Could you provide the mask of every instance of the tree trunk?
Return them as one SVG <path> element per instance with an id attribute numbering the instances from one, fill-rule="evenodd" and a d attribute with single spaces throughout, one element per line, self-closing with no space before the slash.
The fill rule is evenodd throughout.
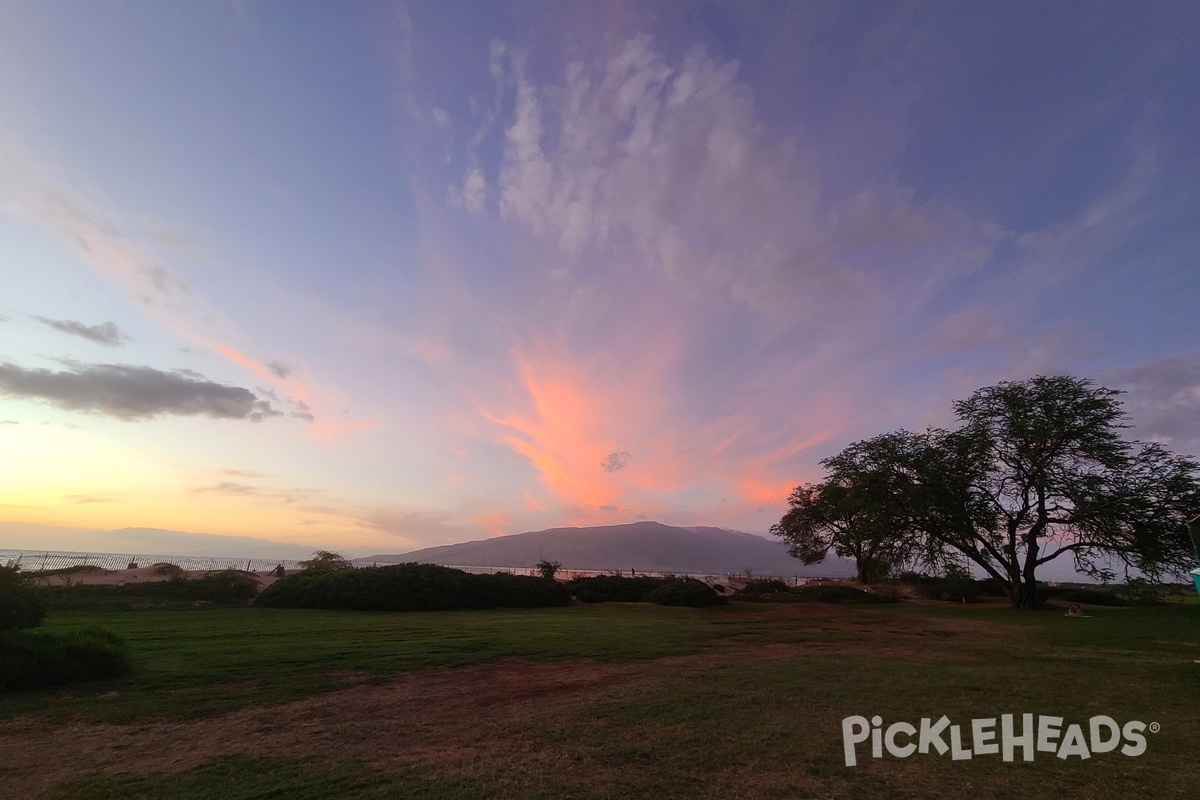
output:
<path id="1" fill-rule="evenodd" d="M 1013 584 L 1008 594 L 1012 603 L 1012 607 L 1016 609 L 1031 609 L 1036 607 L 1036 600 L 1034 588 L 1024 580 L 1018 578 Z"/>

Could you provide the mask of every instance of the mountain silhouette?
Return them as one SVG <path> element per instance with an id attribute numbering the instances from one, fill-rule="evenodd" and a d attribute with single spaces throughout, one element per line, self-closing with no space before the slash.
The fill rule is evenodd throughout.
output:
<path id="1" fill-rule="evenodd" d="M 743 574 L 748 570 L 756 575 L 841 577 L 854 575 L 853 563 L 833 556 L 810 568 L 788 554 L 786 544 L 752 534 L 712 527 L 674 527 L 649 520 L 622 525 L 556 528 L 423 549 L 402 554 L 378 555 L 355 560 L 361 563 L 419 562 L 451 566 L 532 567 L 543 559 L 560 562 L 566 570 L 626 571 L 719 574 Z"/>

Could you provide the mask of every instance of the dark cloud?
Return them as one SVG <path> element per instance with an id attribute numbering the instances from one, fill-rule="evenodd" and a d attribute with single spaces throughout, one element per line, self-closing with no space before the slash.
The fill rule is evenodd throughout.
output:
<path id="1" fill-rule="evenodd" d="M 600 465 L 603 470 L 610 473 L 623 469 L 627 464 L 631 457 L 630 453 L 622 451 L 610 453 L 605 460 Z"/>
<path id="2" fill-rule="evenodd" d="M 111 321 L 92 326 L 87 326 L 80 322 L 72 320 L 59 320 L 38 316 L 34 318 L 46 325 L 66 334 L 82 337 L 96 343 L 108 346 L 119 346 L 128 341 L 129 337 Z"/>
<path id="3" fill-rule="evenodd" d="M 277 360 L 269 359 L 264 362 L 267 369 L 278 378 L 284 379 L 291 375 L 294 369 L 292 366 Z"/>
<path id="4" fill-rule="evenodd" d="M 1126 391 L 1120 398 L 1134 426 L 1131 434 L 1138 439 L 1161 441 L 1176 452 L 1200 456 L 1200 352 L 1188 355 L 1156 357 L 1127 368 L 1113 370 L 1100 375 L 1097 382 L 1108 387 Z"/>
<path id="5" fill-rule="evenodd" d="M 295 401 L 296 409 L 290 415 L 308 422 L 313 422 L 315 418 L 311 411 L 311 409 L 307 404 L 302 401 Z"/>
<path id="6" fill-rule="evenodd" d="M 244 419 L 256 422 L 283 414 L 246 388 L 218 384 L 192 372 L 177 371 L 165 372 L 150 367 L 107 364 L 82 364 L 67 362 L 68 370 L 28 369 L 9 363 L 0 363 L 0 394 L 12 397 L 38 399 L 67 410 L 97 413 L 125 420 L 145 419 L 161 415 L 200 415 L 225 419 Z"/>

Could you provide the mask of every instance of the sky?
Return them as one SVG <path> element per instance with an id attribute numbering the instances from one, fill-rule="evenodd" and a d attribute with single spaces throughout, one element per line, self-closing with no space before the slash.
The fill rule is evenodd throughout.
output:
<path id="1" fill-rule="evenodd" d="M 0 546 L 96 550 L 100 530 L 141 527 L 255 538 L 357 554 L 393 552 L 551 527 L 654 520 L 765 533 L 783 515 L 791 488 L 822 477 L 819 462 L 853 441 L 900 428 L 953 425 L 952 401 L 1000 381 L 1067 373 L 1122 390 L 1134 437 L 1200 455 L 1200 6 L 1194 3 L 572 2 L 261 2 L 0 0 Z"/>

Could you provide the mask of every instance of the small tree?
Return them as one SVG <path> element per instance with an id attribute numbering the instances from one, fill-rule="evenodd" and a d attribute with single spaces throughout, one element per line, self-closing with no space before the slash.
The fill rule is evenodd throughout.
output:
<path id="1" fill-rule="evenodd" d="M 561 563 L 557 561 L 551 561 L 547 559 L 543 559 L 534 566 L 541 577 L 547 579 L 554 579 L 557 573 L 562 567 Z"/>
<path id="2" fill-rule="evenodd" d="M 319 550 L 314 552 L 311 559 L 300 562 L 302 570 L 306 572 L 321 572 L 353 568 L 350 562 L 338 553 L 324 550 Z"/>

